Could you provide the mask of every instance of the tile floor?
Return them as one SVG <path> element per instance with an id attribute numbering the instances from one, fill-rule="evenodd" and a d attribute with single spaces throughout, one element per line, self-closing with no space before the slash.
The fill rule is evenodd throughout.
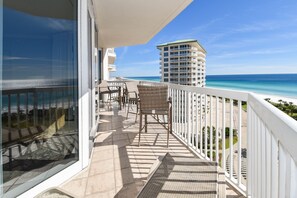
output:
<path id="1" fill-rule="evenodd" d="M 135 123 L 135 115 L 129 113 L 129 118 L 126 119 L 125 109 L 120 111 L 114 106 L 112 111 L 104 110 L 100 112 L 100 120 L 99 129 L 95 141 L 90 165 L 87 168 L 60 187 L 67 192 L 69 192 L 77 197 L 110 197 L 131 198 L 136 197 L 138 193 L 144 185 L 152 167 L 159 156 L 164 156 L 167 151 L 175 154 L 179 154 L 183 156 L 194 156 L 182 143 L 180 143 L 174 136 L 170 135 L 169 148 L 166 147 L 166 130 L 160 125 L 149 125 L 148 129 L 148 133 L 142 133 L 141 138 L 141 146 L 138 148 L 138 131 L 139 123 Z M 243 197 L 227 185 L 226 186 L 227 197 Z"/>

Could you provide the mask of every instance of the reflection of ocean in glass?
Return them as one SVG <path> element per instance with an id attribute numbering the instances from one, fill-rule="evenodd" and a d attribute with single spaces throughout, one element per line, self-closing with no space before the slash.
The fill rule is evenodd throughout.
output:
<path id="1" fill-rule="evenodd" d="M 67 103 L 74 105 L 73 100 L 76 99 L 72 97 L 77 95 L 77 87 L 69 87 L 66 85 L 71 84 L 68 80 L 55 80 L 54 82 L 38 80 L 34 80 L 33 82 L 29 80 L 20 80 L 16 81 L 8 82 L 4 80 L 3 85 L 3 90 L 2 107 L 2 111 L 7 111 L 8 102 L 8 98 L 5 94 L 5 92 L 11 92 L 11 90 L 15 90 L 14 96 L 17 92 L 21 93 L 21 96 L 26 97 L 25 94 L 26 92 L 31 93 L 36 92 L 38 95 L 38 97 L 42 104 L 49 105 L 49 104 L 53 105 L 57 102 L 59 107 L 64 104 Z M 31 109 L 34 104 L 34 98 L 32 97 L 28 97 L 28 101 L 24 100 L 20 100 L 20 104 L 19 105 L 23 106 L 28 105 Z M 10 101 L 10 107 L 13 112 L 17 111 L 17 97 L 12 97 Z M 51 94 L 45 94 L 46 90 L 51 89 Z M 9 89 L 9 87 L 13 87 L 13 89 Z M 72 82 L 76 82 L 73 79 Z M 69 92 L 72 91 L 73 93 Z"/>
<path id="2" fill-rule="evenodd" d="M 2 151 L 3 183 L 0 184 L 4 194 L 0 196 L 9 197 L 15 197 L 69 166 L 78 160 L 78 95 L 77 66 L 77 1 L 73 0 L 65 1 L 40 1 L 28 2 L 3 0 L 3 53 L 2 88 L 2 106 L 1 110 L 2 120 L 1 141 Z M 58 10 L 49 10 L 53 8 Z"/>

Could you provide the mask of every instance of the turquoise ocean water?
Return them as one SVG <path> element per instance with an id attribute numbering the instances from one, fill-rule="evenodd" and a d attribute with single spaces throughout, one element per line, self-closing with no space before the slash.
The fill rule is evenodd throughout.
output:
<path id="1" fill-rule="evenodd" d="M 258 74 L 254 75 L 210 75 L 206 76 L 206 87 L 218 88 L 227 89 L 247 91 L 255 92 L 255 93 L 271 95 L 276 95 L 293 98 L 297 99 L 297 74 Z M 146 77 L 128 77 L 126 78 L 137 80 L 146 80 L 151 81 L 160 82 L 160 76 L 148 76 Z"/>

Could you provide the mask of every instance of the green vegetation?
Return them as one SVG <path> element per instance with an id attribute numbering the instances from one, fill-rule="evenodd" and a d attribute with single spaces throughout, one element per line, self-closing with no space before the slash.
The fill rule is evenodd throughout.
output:
<path id="1" fill-rule="evenodd" d="M 242 102 L 242 109 L 245 111 L 247 111 L 247 102 Z"/>
<path id="2" fill-rule="evenodd" d="M 272 102 L 270 98 L 266 98 L 265 100 L 270 103 L 274 106 L 276 107 L 287 114 L 288 115 L 294 119 L 297 120 L 297 105 L 295 105 L 291 102 L 287 102 L 287 101 L 280 100 L 277 102 Z"/>
<path id="3" fill-rule="evenodd" d="M 230 129 L 231 128 L 227 127 L 225 129 L 225 149 L 228 149 L 230 146 Z M 236 144 L 238 142 L 237 131 L 236 129 L 233 129 L 233 144 Z M 222 149 L 222 138 L 219 143 L 219 149 Z"/>

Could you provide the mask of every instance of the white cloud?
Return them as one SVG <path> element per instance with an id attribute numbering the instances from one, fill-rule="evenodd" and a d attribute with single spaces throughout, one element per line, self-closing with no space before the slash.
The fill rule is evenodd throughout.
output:
<path id="1" fill-rule="evenodd" d="M 219 58 L 228 58 L 244 56 L 249 55 L 262 55 L 277 54 L 281 54 L 286 53 L 290 51 L 289 49 L 263 49 L 259 50 L 251 50 L 245 51 L 241 50 L 233 52 L 224 52 L 217 55 L 215 55 L 211 56 L 212 59 Z"/>
<path id="2" fill-rule="evenodd" d="M 128 47 L 124 47 L 121 53 L 117 58 L 119 60 L 123 59 L 127 53 L 129 48 Z"/>
<path id="3" fill-rule="evenodd" d="M 150 49 L 144 49 L 137 52 L 137 53 L 142 55 L 143 54 L 147 54 L 152 52 L 154 50 Z"/>
<path id="4" fill-rule="evenodd" d="M 222 75 L 227 74 L 270 74 L 291 73 L 297 73 L 297 65 L 290 64 L 286 65 L 275 65 L 255 64 L 213 64 L 208 66 L 206 70 L 208 75 L 218 74 Z"/>

